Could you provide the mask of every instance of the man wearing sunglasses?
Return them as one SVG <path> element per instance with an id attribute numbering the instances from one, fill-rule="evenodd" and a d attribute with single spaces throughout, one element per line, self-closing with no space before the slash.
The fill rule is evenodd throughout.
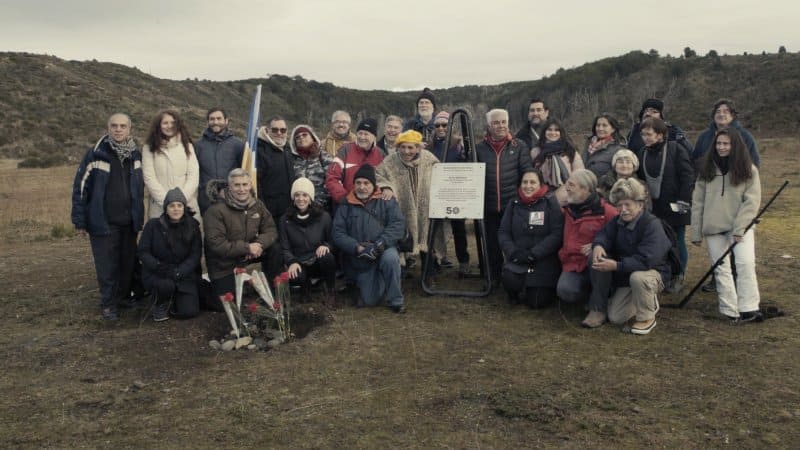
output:
<path id="1" fill-rule="evenodd" d="M 281 116 L 273 116 L 258 130 L 257 153 L 256 163 L 258 186 L 258 196 L 264 203 L 277 225 L 280 218 L 290 205 L 291 195 L 291 185 L 294 180 L 294 174 L 292 162 L 289 157 L 288 133 L 287 122 Z"/>

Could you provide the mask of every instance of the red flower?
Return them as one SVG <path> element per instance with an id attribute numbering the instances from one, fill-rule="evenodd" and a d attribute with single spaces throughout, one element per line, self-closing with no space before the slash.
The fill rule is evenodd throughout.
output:
<path id="1" fill-rule="evenodd" d="M 248 304 L 247 309 L 250 313 L 256 313 L 258 308 L 258 305 L 254 302 L 252 302 Z"/>
<path id="2" fill-rule="evenodd" d="M 286 271 L 277 276 L 276 275 L 274 282 L 276 286 L 285 283 L 289 282 L 290 277 L 288 271 Z"/>
<path id="3" fill-rule="evenodd" d="M 231 292 L 227 292 L 227 293 L 219 297 L 222 302 L 228 303 L 232 303 L 234 299 L 234 297 L 232 293 Z"/>
<path id="4" fill-rule="evenodd" d="M 237 274 L 246 273 L 247 271 L 247 269 L 243 267 L 236 267 L 238 268 L 234 268 L 234 273 Z"/>
<path id="5" fill-rule="evenodd" d="M 280 311 L 281 307 L 281 306 L 280 302 L 276 300 L 274 303 L 273 307 L 275 311 Z"/>

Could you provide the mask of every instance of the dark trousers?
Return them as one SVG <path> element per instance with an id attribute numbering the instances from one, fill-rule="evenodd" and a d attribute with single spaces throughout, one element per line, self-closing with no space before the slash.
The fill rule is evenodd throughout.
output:
<path id="1" fill-rule="evenodd" d="M 486 235 L 487 259 L 489 263 L 491 276 L 494 284 L 500 281 L 503 263 L 503 256 L 498 237 L 498 232 L 502 217 L 502 212 L 490 211 L 484 211 L 484 223 Z"/>
<path id="2" fill-rule="evenodd" d="M 454 219 L 449 221 L 452 229 L 454 241 L 456 255 L 459 263 L 468 263 L 470 258 L 467 248 L 467 237 L 466 232 L 465 219 Z"/>
<path id="3" fill-rule="evenodd" d="M 502 273 L 502 283 L 510 299 L 513 303 L 522 302 L 532 308 L 544 308 L 554 303 L 556 298 L 556 288 L 548 287 L 527 286 L 526 279 L 528 274 L 522 273 L 515 273 L 506 269 Z"/>
<path id="4" fill-rule="evenodd" d="M 320 258 L 315 259 L 313 264 L 301 264 L 302 269 L 294 280 L 290 280 L 290 284 L 295 285 L 303 286 L 307 288 L 309 286 L 310 278 L 320 278 L 324 281 L 326 289 L 330 290 L 334 287 L 336 268 L 336 260 L 333 254 L 330 252 Z"/>
<path id="5" fill-rule="evenodd" d="M 275 241 L 271 246 L 264 250 L 260 259 L 262 269 L 271 287 L 274 288 L 274 278 L 284 271 L 282 248 L 279 241 Z"/>
<path id="6" fill-rule="evenodd" d="M 199 299 L 197 287 L 192 285 L 193 281 L 187 280 L 176 282 L 171 279 L 163 277 L 156 277 L 152 285 L 148 287 L 157 304 L 162 305 L 171 301 L 173 315 L 177 318 L 191 318 L 199 315 Z"/>
<path id="7" fill-rule="evenodd" d="M 591 261 L 583 272 L 562 272 L 559 278 L 557 286 L 557 295 L 563 301 L 570 303 L 575 303 L 588 301 L 589 310 L 605 312 L 607 310 L 608 300 L 611 291 L 612 277 L 613 272 L 600 272 L 591 269 Z"/>
<path id="8" fill-rule="evenodd" d="M 110 234 L 103 236 L 90 236 L 90 241 L 101 298 L 101 307 L 106 308 L 116 307 L 119 301 L 129 296 L 131 291 L 131 282 L 136 260 L 136 234 L 131 226 L 109 225 Z"/>

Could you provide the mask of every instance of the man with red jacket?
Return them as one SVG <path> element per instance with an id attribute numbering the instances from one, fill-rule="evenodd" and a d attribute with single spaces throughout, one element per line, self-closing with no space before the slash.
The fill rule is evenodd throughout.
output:
<path id="1" fill-rule="evenodd" d="M 589 170 L 581 169 L 573 172 L 565 184 L 566 188 L 568 204 L 562 208 L 564 219 L 563 245 L 558 254 L 562 265 L 562 272 L 557 283 L 557 295 L 563 301 L 573 303 L 588 300 L 589 312 L 581 325 L 587 328 L 597 328 L 605 322 L 608 296 L 592 288 L 594 273 L 588 268 L 588 262 L 592 252 L 592 241 L 605 224 L 618 215 L 617 209 L 609 204 L 596 192 L 598 178 Z"/>
<path id="2" fill-rule="evenodd" d="M 367 164 L 374 167 L 379 166 L 383 159 L 383 153 L 376 144 L 377 134 L 377 121 L 371 117 L 360 121 L 357 129 L 355 142 L 347 143 L 339 148 L 333 161 L 330 165 L 326 177 L 325 186 L 330 194 L 334 205 L 338 205 L 354 187 L 354 175 L 362 165 Z"/>

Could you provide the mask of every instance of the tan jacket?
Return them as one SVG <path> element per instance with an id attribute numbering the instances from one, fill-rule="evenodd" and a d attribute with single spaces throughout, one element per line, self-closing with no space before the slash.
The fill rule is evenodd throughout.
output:
<path id="1" fill-rule="evenodd" d="M 354 142 L 356 138 L 356 136 L 351 130 L 345 139 L 339 139 L 331 130 L 327 135 L 322 141 L 320 145 L 321 149 L 329 154 L 333 157 L 335 157 L 339 148 L 341 148 L 344 144 Z"/>

